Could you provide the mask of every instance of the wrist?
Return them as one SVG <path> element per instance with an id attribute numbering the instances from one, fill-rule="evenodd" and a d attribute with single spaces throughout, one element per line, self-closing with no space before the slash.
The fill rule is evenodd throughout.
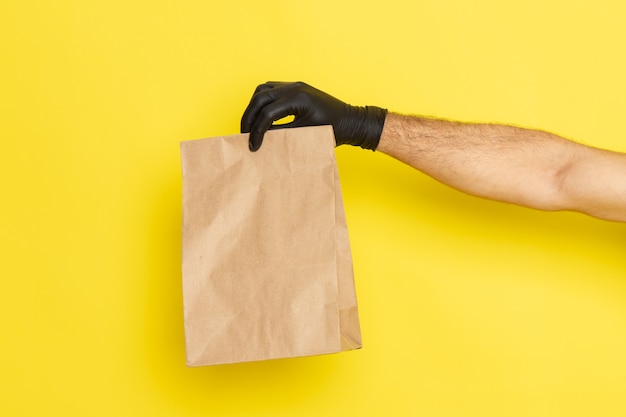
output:
<path id="1" fill-rule="evenodd" d="M 343 116 L 339 121 L 335 134 L 336 136 L 337 144 L 349 144 L 355 146 L 359 146 L 365 149 L 375 150 L 378 146 L 383 129 L 387 113 L 387 109 L 374 106 L 366 106 L 362 107 L 346 105 Z"/>

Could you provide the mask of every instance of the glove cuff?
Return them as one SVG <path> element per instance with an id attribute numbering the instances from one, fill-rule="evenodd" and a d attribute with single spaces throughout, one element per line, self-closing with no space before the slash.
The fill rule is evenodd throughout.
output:
<path id="1" fill-rule="evenodd" d="M 375 151 L 379 143 L 387 113 L 387 109 L 374 106 L 368 106 L 362 107 L 346 105 L 344 116 L 339 123 L 339 127 L 335 133 L 337 144 L 348 144 Z"/>

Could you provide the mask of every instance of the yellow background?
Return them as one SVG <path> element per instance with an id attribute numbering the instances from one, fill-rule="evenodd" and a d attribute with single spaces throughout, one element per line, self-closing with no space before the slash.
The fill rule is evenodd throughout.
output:
<path id="1" fill-rule="evenodd" d="M 626 7 L 622 1 L 336 1 L 236 1 L 94 0 L 0 1 L 0 382 L 0 416 L 347 416 L 626 416 L 626 225 L 598 220 L 573 213 L 544 213 L 462 195 L 381 154 L 345 147 L 337 149 L 353 253 L 364 343 L 363 350 L 326 356 L 190 369 L 185 367 L 181 291 L 181 181 L 179 141 L 238 133 L 240 117 L 256 85 L 267 80 L 304 80 L 352 104 L 376 104 L 398 111 L 465 120 L 508 123 L 544 129 L 596 146 L 626 152 Z"/>

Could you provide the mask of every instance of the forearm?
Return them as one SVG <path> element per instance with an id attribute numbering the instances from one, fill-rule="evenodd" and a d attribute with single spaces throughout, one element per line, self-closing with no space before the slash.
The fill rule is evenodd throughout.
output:
<path id="1" fill-rule="evenodd" d="M 386 119 L 378 150 L 406 163 L 440 181 L 466 193 L 486 198 L 543 210 L 574 210 L 610 220 L 626 221 L 626 155 L 590 148 L 546 132 L 494 124 L 472 124 L 394 114 L 390 113 Z M 612 189 L 610 193 L 606 191 L 607 183 Z"/>

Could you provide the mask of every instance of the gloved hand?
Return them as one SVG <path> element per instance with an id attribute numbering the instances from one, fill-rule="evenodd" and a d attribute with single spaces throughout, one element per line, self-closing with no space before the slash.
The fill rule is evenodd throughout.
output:
<path id="1" fill-rule="evenodd" d="M 305 83 L 268 82 L 257 87 L 253 96 L 241 119 L 241 133 L 250 133 L 249 146 L 251 151 L 256 151 L 260 148 L 265 132 L 270 129 L 322 125 L 332 125 L 335 135 L 337 145 L 348 144 L 359 146 L 365 149 L 375 150 L 378 145 L 383 128 L 387 110 L 375 106 L 358 107 L 349 105 Z M 292 122 L 280 125 L 272 125 L 273 122 L 289 115 L 296 116 Z"/>

